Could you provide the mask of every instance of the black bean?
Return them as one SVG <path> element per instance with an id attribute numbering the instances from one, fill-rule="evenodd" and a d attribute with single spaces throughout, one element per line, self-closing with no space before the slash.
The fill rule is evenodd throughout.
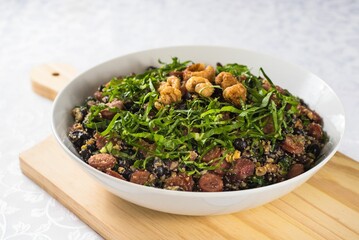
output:
<path id="1" fill-rule="evenodd" d="M 87 145 L 87 147 L 89 150 L 89 151 L 93 152 L 97 150 L 96 144 L 90 144 L 92 145 Z"/>
<path id="2" fill-rule="evenodd" d="M 98 88 L 98 91 L 102 91 L 105 87 L 104 83 L 102 86 L 101 84 Z"/>
<path id="3" fill-rule="evenodd" d="M 247 144 L 245 140 L 240 138 L 238 138 L 234 140 L 233 145 L 237 150 L 241 151 L 245 150 L 245 149 L 247 146 Z"/>
<path id="4" fill-rule="evenodd" d="M 146 71 L 151 70 L 157 69 L 157 67 L 152 66 L 148 66 L 146 69 Z"/>
<path id="5" fill-rule="evenodd" d="M 223 97 L 223 93 L 222 89 L 216 88 L 215 87 L 214 92 L 211 97 L 214 98 L 222 98 Z"/>
<path id="6" fill-rule="evenodd" d="M 81 150 L 79 153 L 84 161 L 86 161 L 91 157 L 92 153 L 90 149 L 83 149 L 85 150 Z"/>
<path id="7" fill-rule="evenodd" d="M 159 178 L 164 175 L 167 175 L 168 171 L 169 170 L 164 167 L 164 166 L 160 166 L 156 168 L 155 167 L 154 172 Z"/>
<path id="8" fill-rule="evenodd" d="M 84 118 L 86 116 L 88 112 L 87 108 L 82 106 L 81 108 L 80 106 L 80 110 Z"/>
<path id="9" fill-rule="evenodd" d="M 153 172 L 153 163 L 151 162 L 147 162 L 145 166 L 145 170 L 146 170 L 151 173 Z"/>
<path id="10" fill-rule="evenodd" d="M 169 170 L 167 165 L 160 159 L 155 159 L 152 164 L 152 169 L 150 171 L 156 174 L 157 177 L 159 178 L 165 175 L 167 175 L 169 174 Z"/>
<path id="11" fill-rule="evenodd" d="M 192 94 L 188 92 L 187 92 L 183 95 L 183 99 L 186 100 L 190 100 L 192 98 Z"/>
<path id="12" fill-rule="evenodd" d="M 129 181 L 131 176 L 132 172 L 131 170 L 126 168 L 121 174 L 125 179 Z"/>
<path id="13" fill-rule="evenodd" d="M 130 109 L 125 108 L 127 109 L 127 110 L 133 113 L 136 113 L 140 110 L 142 109 L 138 106 L 139 105 L 133 104 Z M 126 105 L 125 106 L 126 108 Z"/>
<path id="14" fill-rule="evenodd" d="M 304 102 L 304 100 L 300 98 L 299 101 L 300 99 L 300 104 L 305 107 L 309 106 Z"/>
<path id="15" fill-rule="evenodd" d="M 303 129 L 299 129 L 295 128 L 293 132 L 295 134 L 300 135 L 304 135 L 304 133 Z"/>
<path id="16" fill-rule="evenodd" d="M 186 110 L 187 109 L 187 105 L 184 103 L 179 104 L 177 105 L 177 109 L 182 110 Z"/>
<path id="17" fill-rule="evenodd" d="M 128 149 L 123 151 L 125 152 L 129 155 L 131 156 L 135 154 L 137 152 L 131 148 Z"/>
<path id="18" fill-rule="evenodd" d="M 81 148 L 85 141 L 91 138 L 91 136 L 87 133 L 81 130 L 76 130 L 71 132 L 70 132 L 68 136 L 69 136 L 70 141 L 73 143 L 76 148 Z"/>
<path id="19" fill-rule="evenodd" d="M 135 103 L 131 101 L 128 101 L 124 102 L 124 105 L 127 110 L 130 110 L 134 104 Z"/>
<path id="20" fill-rule="evenodd" d="M 95 129 L 87 128 L 84 126 L 83 127 L 84 129 L 87 134 L 89 134 L 89 136 L 93 136 L 94 135 L 96 130 Z"/>
<path id="21" fill-rule="evenodd" d="M 144 152 L 138 151 L 136 155 L 136 158 L 139 159 L 144 159 L 145 157 L 143 153 Z"/>
<path id="22" fill-rule="evenodd" d="M 122 159 L 118 159 L 118 164 L 117 162 L 118 166 L 125 168 L 129 168 L 130 164 L 128 160 L 126 159 L 124 159 L 120 158 Z"/>
<path id="23" fill-rule="evenodd" d="M 314 154 L 315 157 L 318 157 L 320 155 L 321 149 L 319 145 L 315 143 L 308 145 L 306 149 L 307 152 L 310 153 Z"/>

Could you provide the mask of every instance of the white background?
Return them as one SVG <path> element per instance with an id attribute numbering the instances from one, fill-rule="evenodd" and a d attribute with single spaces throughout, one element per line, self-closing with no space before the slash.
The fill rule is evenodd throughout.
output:
<path id="1" fill-rule="evenodd" d="M 102 239 L 97 234 L 70 212 L 22 174 L 19 168 L 18 153 L 31 147 L 51 134 L 50 122 L 51 102 L 33 93 L 30 86 L 29 72 L 33 67 L 43 63 L 62 62 L 72 65 L 80 72 L 109 59 L 128 53 L 151 48 L 179 45 L 217 45 L 249 49 L 273 55 L 304 67 L 324 79 L 335 91 L 343 103 L 347 114 L 346 131 L 340 151 L 359 161 L 359 130 L 358 126 L 359 108 L 359 76 L 359 1 L 342 0 L 286 1 L 243 1 L 223 0 L 203 1 L 183 0 L 179 1 L 151 0 L 125 1 L 121 0 L 91 1 L 82 0 L 70 1 L 22 1 L 0 0 L 0 177 L 0 239 Z"/>

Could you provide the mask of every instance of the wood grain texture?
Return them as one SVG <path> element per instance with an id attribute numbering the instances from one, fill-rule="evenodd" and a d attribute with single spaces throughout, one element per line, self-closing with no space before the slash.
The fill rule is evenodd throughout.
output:
<path id="1" fill-rule="evenodd" d="M 359 164 L 340 153 L 336 154 L 314 177 L 291 193 L 266 205 L 234 214 L 202 217 L 183 216 L 163 213 L 143 208 L 127 202 L 111 194 L 102 187 L 66 155 L 51 136 L 32 148 L 20 154 L 20 165 L 23 173 L 44 189 L 102 236 L 107 239 L 270 239 L 359 239 Z"/>
<path id="2" fill-rule="evenodd" d="M 56 63 L 50 63 L 46 64 L 40 65 L 32 69 L 30 75 L 32 86 L 33 91 L 40 95 L 49 99 L 54 100 L 58 92 L 73 79 L 76 75 L 76 70 L 71 66 L 66 64 Z"/>

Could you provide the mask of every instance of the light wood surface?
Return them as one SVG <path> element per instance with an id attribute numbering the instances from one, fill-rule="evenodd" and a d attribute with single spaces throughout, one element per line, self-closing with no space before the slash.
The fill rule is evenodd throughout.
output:
<path id="1" fill-rule="evenodd" d="M 30 71 L 30 77 L 33 91 L 42 96 L 47 98 L 51 100 L 55 99 L 58 92 L 76 76 L 76 70 L 71 66 L 66 64 L 58 63 L 48 63 L 50 64 L 45 64 L 37 66 Z"/>
<path id="2" fill-rule="evenodd" d="M 30 149 L 20 153 L 20 166 L 23 173 L 44 189 L 55 198 L 106 239 L 351 239 L 359 239 L 359 164 L 340 153 L 336 153 L 329 163 L 307 182 L 291 193 L 277 200 L 263 206 L 253 209 L 228 215 L 200 217 L 183 216 L 163 213 L 143 208 L 127 202 L 115 196 L 107 191 L 86 173 L 66 155 L 56 142 L 52 135 L 46 139 Z M 53 100 L 57 93 L 76 75 L 76 71 L 70 66 L 63 64 L 45 64 L 35 68 L 30 74 L 34 92 Z"/>
<path id="3" fill-rule="evenodd" d="M 102 236 L 107 239 L 354 239 L 359 239 L 359 164 L 340 153 L 336 154 L 314 177 L 291 193 L 266 205 L 253 209 L 227 215 L 199 217 L 183 216 L 163 213 L 143 208 L 127 202 L 108 192 L 66 155 L 52 136 L 32 148 L 20 154 L 20 165 L 23 173 L 44 189 Z"/>

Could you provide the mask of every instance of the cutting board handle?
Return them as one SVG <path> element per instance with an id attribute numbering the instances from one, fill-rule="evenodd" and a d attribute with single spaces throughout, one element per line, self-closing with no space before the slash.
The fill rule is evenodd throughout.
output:
<path id="1" fill-rule="evenodd" d="M 69 65 L 60 63 L 45 64 L 41 65 L 35 67 L 31 70 L 30 75 L 32 86 L 33 91 L 40 95 L 49 99 L 53 101 L 56 96 L 62 89 L 65 86 L 78 74 L 75 68 Z"/>

